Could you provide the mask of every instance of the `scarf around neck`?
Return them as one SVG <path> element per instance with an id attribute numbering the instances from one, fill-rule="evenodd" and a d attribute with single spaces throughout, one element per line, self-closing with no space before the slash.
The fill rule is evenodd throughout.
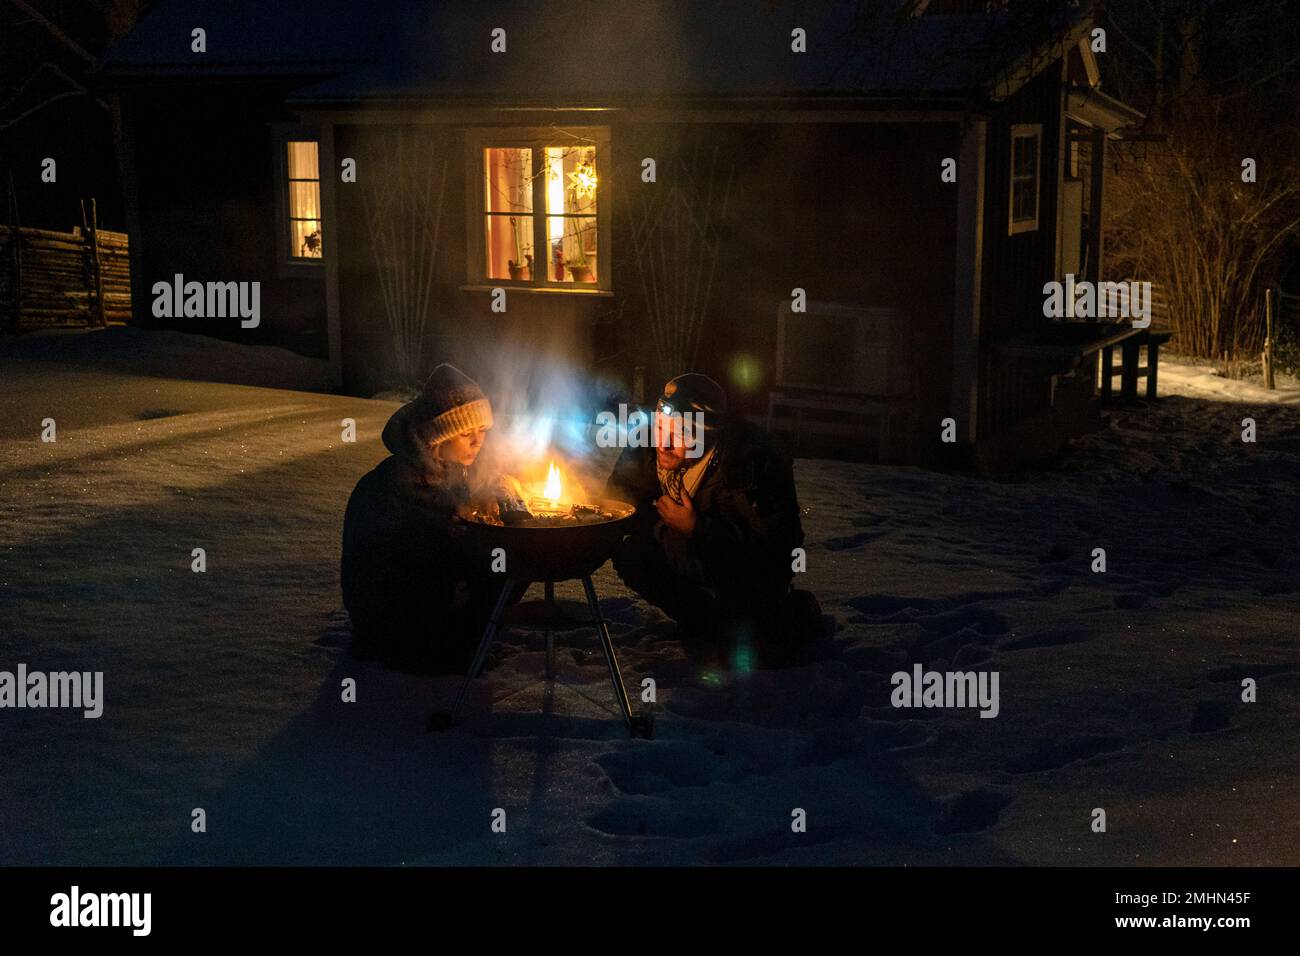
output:
<path id="1" fill-rule="evenodd" d="M 656 470 L 661 491 L 678 503 L 682 503 L 684 499 L 683 490 L 690 495 L 694 495 L 717 448 L 710 448 L 701 458 L 691 464 L 684 463 L 676 469 L 665 469 L 656 464 Z"/>

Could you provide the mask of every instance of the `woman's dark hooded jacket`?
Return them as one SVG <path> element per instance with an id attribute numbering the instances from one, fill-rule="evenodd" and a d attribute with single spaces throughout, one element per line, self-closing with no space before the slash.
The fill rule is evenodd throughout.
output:
<path id="1" fill-rule="evenodd" d="M 465 469 L 460 463 L 440 461 L 416 441 L 407 419 L 398 413 L 387 423 L 382 438 L 391 455 L 360 479 L 351 496 L 345 514 L 342 545 L 341 582 L 344 603 L 353 622 L 353 649 L 410 669 L 444 671 L 462 669 L 472 655 L 476 617 L 485 600 L 486 576 L 474 573 L 474 562 L 463 550 L 456 509 L 469 500 Z"/>

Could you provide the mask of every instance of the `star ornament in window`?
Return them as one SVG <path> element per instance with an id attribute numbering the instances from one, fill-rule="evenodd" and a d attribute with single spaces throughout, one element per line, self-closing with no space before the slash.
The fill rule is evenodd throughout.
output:
<path id="1" fill-rule="evenodd" d="M 576 169 L 568 174 L 576 199 L 588 199 L 594 197 L 597 185 L 597 176 L 593 165 L 587 161 L 578 165 Z"/>

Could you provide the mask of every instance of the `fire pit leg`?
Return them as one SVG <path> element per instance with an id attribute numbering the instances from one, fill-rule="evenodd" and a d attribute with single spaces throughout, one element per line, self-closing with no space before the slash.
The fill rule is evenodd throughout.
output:
<path id="1" fill-rule="evenodd" d="M 479 673 L 486 659 L 487 654 L 498 633 L 504 609 L 515 587 L 514 578 L 506 578 L 497 601 L 484 632 L 475 656 L 459 689 L 452 708 L 450 712 L 435 712 L 430 718 L 428 730 L 444 730 L 458 722 L 460 713 L 470 686 Z"/>
<path id="2" fill-rule="evenodd" d="M 549 628 L 544 632 L 545 648 L 545 675 L 548 681 L 553 681 L 555 677 L 554 654 L 554 634 Z M 554 582 L 547 580 L 544 584 L 544 599 L 548 606 L 554 607 Z"/>
<path id="3" fill-rule="evenodd" d="M 623 681 L 607 625 L 600 610 L 594 586 L 589 576 L 583 576 L 582 581 L 605 656 L 614 690 L 630 735 L 634 737 L 653 737 L 652 723 L 641 717 L 637 717 L 632 714 L 630 704 L 625 685 Z"/>

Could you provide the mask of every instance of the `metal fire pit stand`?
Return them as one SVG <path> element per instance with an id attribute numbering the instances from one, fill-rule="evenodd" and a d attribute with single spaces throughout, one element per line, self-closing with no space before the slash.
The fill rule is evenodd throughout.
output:
<path id="1" fill-rule="evenodd" d="M 546 663 L 545 672 L 547 681 L 554 681 L 554 634 L 558 631 L 566 631 L 594 625 L 603 650 L 613 688 L 631 738 L 653 739 L 653 713 L 633 714 L 607 625 L 600 610 L 594 586 L 589 574 L 581 577 L 591 617 L 587 620 L 570 616 L 555 598 L 553 581 L 544 581 L 544 600 L 522 603 L 507 613 L 507 603 L 518 582 L 513 578 L 506 579 L 467 674 L 462 682 L 450 712 L 434 712 L 429 721 L 429 730 L 445 730 L 458 723 L 471 684 L 479 675 L 487 656 L 503 625 L 530 631 L 543 631 L 545 635 Z M 575 601 L 565 603 L 580 607 Z"/>

